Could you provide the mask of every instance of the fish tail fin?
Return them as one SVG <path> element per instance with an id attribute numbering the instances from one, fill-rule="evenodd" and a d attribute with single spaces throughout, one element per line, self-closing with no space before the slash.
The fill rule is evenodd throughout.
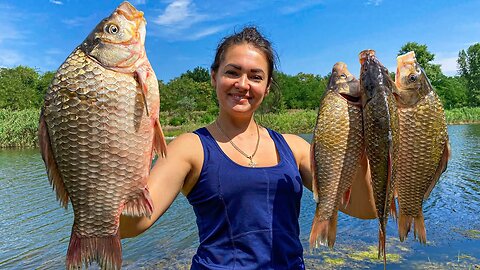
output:
<path id="1" fill-rule="evenodd" d="M 68 205 L 69 196 L 65 186 L 55 159 L 51 145 L 48 129 L 44 116 L 42 108 L 42 111 L 40 117 L 38 135 L 40 151 L 46 167 L 49 181 L 56 193 L 57 200 L 59 200 L 61 205 L 66 209 Z"/>
<path id="2" fill-rule="evenodd" d="M 338 213 L 339 212 L 335 211 L 333 216 L 329 219 L 328 228 L 328 235 L 327 242 L 328 240 L 328 245 L 332 250 L 336 240 L 337 226 L 338 217 Z"/>
<path id="3" fill-rule="evenodd" d="M 72 230 L 72 232 L 66 258 L 66 269 L 81 269 L 83 264 L 87 269 L 92 261 L 96 261 L 101 268 L 102 269 L 120 269 L 122 264 L 122 249 L 119 234 L 103 237 L 81 237 Z"/>
<path id="4" fill-rule="evenodd" d="M 154 138 L 153 145 L 154 143 L 154 148 L 158 156 L 165 157 L 167 156 L 167 145 L 163 131 L 160 123 L 158 119 L 156 119 L 154 125 Z"/>
<path id="5" fill-rule="evenodd" d="M 385 223 L 381 222 L 380 225 L 379 230 L 379 234 L 378 255 L 378 259 L 380 259 L 383 255 L 384 262 L 386 265 L 386 228 Z"/>
<path id="6" fill-rule="evenodd" d="M 420 212 L 414 219 L 414 234 L 415 238 L 418 238 L 419 242 L 423 244 L 426 244 L 426 231 L 423 213 L 421 209 Z"/>
<path id="7" fill-rule="evenodd" d="M 398 221 L 398 232 L 400 241 L 403 242 L 408 235 L 409 231 L 410 231 L 412 222 L 413 222 L 413 218 L 404 214 L 400 213 Z"/>
<path id="8" fill-rule="evenodd" d="M 327 239 L 329 227 L 329 221 L 327 220 L 320 220 L 318 212 L 319 212 L 319 205 L 317 204 L 316 212 L 312 223 L 312 227 L 311 229 L 309 241 L 310 245 L 310 249 L 317 248 L 318 248 L 319 244 L 322 245 L 326 245 L 327 243 Z"/>
<path id="9" fill-rule="evenodd" d="M 123 215 L 132 216 L 145 216 L 150 217 L 153 212 L 153 204 L 149 191 L 147 187 L 145 187 L 141 193 L 135 198 L 125 203 L 124 208 L 122 212 Z"/>

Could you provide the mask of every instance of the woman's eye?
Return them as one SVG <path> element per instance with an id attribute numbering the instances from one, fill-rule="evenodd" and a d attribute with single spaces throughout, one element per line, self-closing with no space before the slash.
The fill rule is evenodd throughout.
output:
<path id="1" fill-rule="evenodd" d="M 119 31 L 119 29 L 117 25 L 113 24 L 107 24 L 106 26 L 105 24 L 104 31 L 110 34 L 117 34 Z"/>
<path id="2" fill-rule="evenodd" d="M 257 81 L 262 81 L 263 79 L 263 77 L 258 75 L 256 75 L 252 77 L 252 80 Z"/>
<path id="3" fill-rule="evenodd" d="M 237 72 L 233 70 L 228 70 L 224 72 L 226 73 L 225 74 L 233 76 L 237 75 Z"/>

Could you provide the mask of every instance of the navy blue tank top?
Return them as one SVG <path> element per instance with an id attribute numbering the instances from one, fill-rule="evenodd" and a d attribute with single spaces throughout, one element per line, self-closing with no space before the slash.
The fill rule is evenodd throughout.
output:
<path id="1" fill-rule="evenodd" d="M 292 152 L 282 135 L 269 129 L 267 129 L 276 146 L 280 159 L 276 166 L 251 168 L 239 165 L 229 158 L 221 149 L 215 140 L 206 128 L 202 128 L 195 131 L 202 143 L 204 154 L 204 162 L 198 181 L 187 197 L 194 210 L 199 233 L 199 247 L 192 260 L 191 269 L 305 269 L 303 258 L 303 248 L 299 239 L 299 222 L 300 202 L 303 189 L 301 177 Z"/>

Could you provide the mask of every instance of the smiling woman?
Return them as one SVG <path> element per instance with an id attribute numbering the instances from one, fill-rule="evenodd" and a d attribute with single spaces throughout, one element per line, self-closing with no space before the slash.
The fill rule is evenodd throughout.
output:
<path id="1" fill-rule="evenodd" d="M 192 260 L 192 269 L 210 269 L 218 267 L 235 267 L 243 269 L 304 269 L 303 250 L 299 237 L 299 216 L 303 185 L 311 189 L 311 179 L 309 154 L 310 146 L 304 139 L 294 135 L 283 135 L 259 125 L 253 116 L 267 94 L 273 81 L 273 71 L 275 67 L 275 54 L 269 41 L 260 34 L 255 27 L 246 27 L 241 32 L 225 38 L 218 47 L 214 62 L 211 67 L 211 82 L 216 91 L 220 113 L 214 122 L 193 132 L 181 135 L 168 145 L 168 157 L 158 160 L 151 172 L 148 184 L 155 210 L 151 219 L 122 217 L 120 226 L 122 237 L 132 237 L 149 228 L 169 207 L 180 191 L 185 195 L 195 211 L 201 244 Z"/>

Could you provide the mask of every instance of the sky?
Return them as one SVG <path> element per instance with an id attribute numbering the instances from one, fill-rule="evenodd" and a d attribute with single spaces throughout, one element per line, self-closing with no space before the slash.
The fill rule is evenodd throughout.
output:
<path id="1" fill-rule="evenodd" d="M 255 25 L 273 44 L 279 58 L 278 70 L 290 75 L 295 75 L 301 72 L 326 76 L 336 62 L 341 61 L 346 63 L 351 73 L 358 77 L 359 71 L 358 53 L 365 49 L 374 49 L 379 60 L 391 71 L 395 71 L 396 57 L 401 47 L 408 42 L 415 42 L 427 46 L 429 51 L 435 55 L 434 63 L 440 64 L 444 74 L 451 76 L 458 74 L 456 61 L 459 52 L 480 41 L 480 1 L 414 0 L 357 0 L 345 1 L 323 0 L 235 0 L 130 0 L 131 5 L 144 12 L 147 23 L 146 47 L 147 55 L 158 78 L 166 82 L 198 66 L 209 69 L 214 57 L 216 47 L 222 38 L 249 25 Z M 30 66 L 40 72 L 55 71 L 72 51 L 85 39 L 98 22 L 109 16 L 122 1 L 83 0 L 0 0 L 0 67 Z"/>

